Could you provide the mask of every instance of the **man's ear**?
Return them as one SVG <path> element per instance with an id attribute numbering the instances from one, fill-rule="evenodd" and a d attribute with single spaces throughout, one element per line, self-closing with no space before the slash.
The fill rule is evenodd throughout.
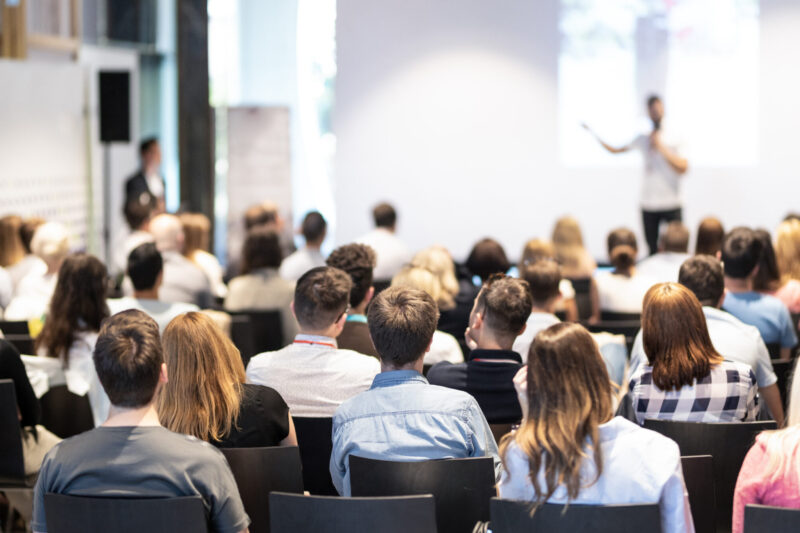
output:
<path id="1" fill-rule="evenodd" d="M 526 324 L 524 324 L 522 328 L 521 328 L 517 334 L 517 336 L 519 336 L 523 334 L 526 330 L 527 326 L 527 322 Z"/>
<path id="2" fill-rule="evenodd" d="M 347 312 L 344 312 L 339 318 L 336 323 L 337 329 L 343 329 L 345 323 L 348 317 Z"/>
<path id="3" fill-rule="evenodd" d="M 475 330 L 477 330 L 481 328 L 484 322 L 484 318 L 481 312 L 476 312 L 475 314 L 474 312 L 474 317 L 472 322 L 470 325 L 470 329 L 474 331 Z"/>
<path id="4" fill-rule="evenodd" d="M 290 308 L 292 315 L 295 319 L 297 319 L 295 311 L 295 303 L 293 299 L 290 304 Z"/>
<path id="5" fill-rule="evenodd" d="M 370 286 L 364 299 L 364 302 L 369 303 L 373 298 L 375 294 L 375 291 L 374 286 Z"/>

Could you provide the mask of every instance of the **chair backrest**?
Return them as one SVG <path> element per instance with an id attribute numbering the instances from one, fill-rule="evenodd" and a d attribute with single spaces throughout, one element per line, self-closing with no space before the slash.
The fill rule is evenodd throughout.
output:
<path id="1" fill-rule="evenodd" d="M 760 533 L 764 532 L 775 533 L 795 533 L 800 530 L 800 510 L 796 509 L 791 509 L 752 504 L 745 507 L 744 518 L 744 533 Z"/>
<path id="2" fill-rule="evenodd" d="M 350 455 L 349 460 L 350 483 L 353 496 L 389 496 L 431 494 L 435 497 L 438 533 L 470 533 L 477 521 L 489 520 L 489 501 L 496 493 L 493 460 L 489 457 L 402 462 L 369 459 Z"/>
<path id="3" fill-rule="evenodd" d="M 777 424 L 773 421 L 726 423 L 707 423 L 683 422 L 649 419 L 644 424 L 645 428 L 654 430 L 674 440 L 679 445 L 681 456 L 698 455 L 711 455 L 713 459 L 716 507 L 716 520 L 718 529 L 726 528 L 730 530 L 733 502 L 733 496 L 737 477 L 745 456 L 752 445 L 757 434 L 765 430 L 777 429 Z"/>
<path id="4" fill-rule="evenodd" d="M 4 335 L 29 335 L 30 333 L 28 323 L 27 321 L 14 321 L 0 320 L 0 331 L 2 331 Z"/>
<path id="5" fill-rule="evenodd" d="M 782 356 L 780 354 L 781 348 L 780 343 L 766 343 L 766 346 L 771 359 L 778 359 Z"/>
<path id="6" fill-rule="evenodd" d="M 243 363 L 246 368 L 251 358 L 257 353 L 254 346 L 254 340 L 253 325 L 249 316 L 245 314 L 238 315 L 230 312 L 231 320 L 231 340 L 240 352 Z"/>
<path id="7" fill-rule="evenodd" d="M 566 506 L 559 504 L 543 504 L 531 515 L 531 503 L 491 498 L 491 529 L 493 533 L 546 532 L 563 531 L 568 532 L 617 533 L 638 533 L 642 532 L 655 533 L 661 531 L 659 504 L 619 505 L 590 505 L 570 504 Z"/>
<path id="8" fill-rule="evenodd" d="M 795 361 L 786 361 L 780 360 L 778 361 L 772 361 L 773 369 L 777 377 L 777 384 L 785 407 L 788 402 L 788 394 L 790 387 Z"/>
<path id="9" fill-rule="evenodd" d="M 351 533 L 358 532 L 383 533 L 436 533 L 436 516 L 434 499 L 432 495 L 373 498 L 346 498 L 315 496 L 307 496 L 273 492 L 270 496 L 270 505 L 273 510 L 271 517 L 271 533 Z"/>
<path id="10" fill-rule="evenodd" d="M 18 416 L 16 395 L 14 383 L 11 379 L 1 379 L 0 384 L 0 486 L 24 486 L 25 482 L 24 466 L 20 425 Z"/>
<path id="11" fill-rule="evenodd" d="M 172 533 L 177 531 L 206 532 L 208 528 L 203 502 L 200 496 L 148 499 L 131 499 L 87 497 L 47 493 L 44 502 L 48 533 L 104 533 L 110 531 L 117 533 Z"/>
<path id="12" fill-rule="evenodd" d="M 246 365 L 250 358 L 255 355 L 267 351 L 273 351 L 282 348 L 284 340 L 283 336 L 281 310 L 248 310 L 242 311 L 230 312 L 232 319 L 232 338 L 234 335 L 234 317 L 243 315 L 248 317 L 250 322 L 249 334 L 251 335 L 249 345 L 244 347 L 253 353 L 245 353 L 242 348 L 238 346 Z"/>
<path id="13" fill-rule="evenodd" d="M 4 339 L 11 344 L 18 350 L 20 354 L 27 355 L 36 355 L 34 338 L 27 334 L 6 334 Z"/>
<path id="14" fill-rule="evenodd" d="M 702 455 L 698 456 L 687 456 L 681 457 L 683 475 L 688 495 L 696 533 L 712 533 L 716 532 L 715 511 L 715 493 L 713 463 L 713 458 L 709 455 Z"/>
<path id="15" fill-rule="evenodd" d="M 69 391 L 66 385 L 61 385 L 50 388 L 40 399 L 42 415 L 41 424 L 57 436 L 63 438 L 67 438 L 94 428 L 94 420 L 88 396 L 79 396 Z"/>
<path id="16" fill-rule="evenodd" d="M 274 491 L 303 494 L 302 471 L 298 447 L 259 447 L 257 448 L 225 448 L 221 449 L 227 460 L 235 479 L 246 511 L 252 522 L 249 529 L 250 533 L 270 533 L 270 523 L 269 493 Z"/>
<path id="17" fill-rule="evenodd" d="M 593 310 L 591 294 L 591 290 L 592 278 L 569 278 L 575 292 L 575 301 L 578 312 L 578 316 L 579 320 L 587 320 L 592 316 Z"/>
<path id="18" fill-rule="evenodd" d="M 601 321 L 618 322 L 641 322 L 641 313 L 629 313 L 601 310 Z"/>
<path id="19" fill-rule="evenodd" d="M 315 418 L 293 417 L 303 470 L 303 487 L 312 494 L 334 496 L 338 494 L 332 482 L 329 467 L 332 448 L 332 418 Z"/>

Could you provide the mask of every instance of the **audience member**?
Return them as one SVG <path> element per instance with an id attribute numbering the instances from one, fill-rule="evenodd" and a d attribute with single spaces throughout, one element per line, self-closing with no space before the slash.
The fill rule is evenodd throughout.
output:
<path id="1" fill-rule="evenodd" d="M 165 209 L 165 186 L 164 181 L 160 174 L 160 167 L 162 160 L 161 148 L 158 139 L 153 136 L 142 140 L 139 147 L 140 163 L 140 169 L 127 179 L 125 186 L 125 204 L 137 202 L 143 205 L 149 205 L 155 213 L 163 213 Z"/>
<path id="2" fill-rule="evenodd" d="M 526 329 L 526 321 L 531 314 L 533 302 L 528 282 L 496 273 L 487 280 L 477 297 L 470 318 L 470 325 L 465 335 L 472 350 L 466 363 L 454 364 L 447 362 L 436 365 L 429 370 L 428 377 L 430 383 L 468 392 L 476 399 L 489 423 L 517 423 L 522 415 L 513 384 L 513 377 L 522 365 L 521 354 L 511 350 L 515 340 Z"/>
<path id="3" fill-rule="evenodd" d="M 515 379 L 525 416 L 520 429 L 503 438 L 500 448 L 505 470 L 498 488 L 500 498 L 532 501 L 535 508 L 545 503 L 606 504 L 659 503 L 661 528 L 664 533 L 682 533 L 694 531 L 687 492 L 683 481 L 679 448 L 673 441 L 652 431 L 643 429 L 620 417 L 615 417 L 611 383 L 593 340 L 581 325 L 564 323 L 552 326 L 538 335 L 531 348 L 527 367 L 522 368 Z"/>
<path id="4" fill-rule="evenodd" d="M 437 307 L 432 297 L 423 291 L 401 287 L 392 287 L 379 294 L 370 306 L 368 313 L 369 328 L 381 361 L 381 373 L 375 377 L 370 389 L 344 402 L 336 411 L 333 421 L 333 449 L 330 461 L 331 478 L 339 494 L 350 497 L 349 456 L 354 455 L 369 458 L 394 461 L 416 461 L 434 459 L 490 456 L 494 458 L 498 478 L 500 468 L 496 445 L 489 426 L 474 398 L 463 392 L 430 385 L 422 375 L 424 353 L 430 346 L 438 319 Z"/>
<path id="5" fill-rule="evenodd" d="M 331 417 L 338 406 L 344 401 L 367 389 L 380 369 L 379 361 L 353 351 L 338 348 L 336 339 L 344 327 L 352 282 L 347 274 L 339 269 L 328 267 L 319 267 L 309 271 L 298 280 L 291 308 L 301 330 L 292 343 L 280 350 L 260 354 L 252 358 L 247 368 L 248 382 L 272 387 L 283 397 L 295 417 Z"/>
<path id="6" fill-rule="evenodd" d="M 181 314 L 200 310 L 197 306 L 190 303 L 160 301 L 159 296 L 159 290 L 163 283 L 164 267 L 162 256 L 156 247 L 155 243 L 150 242 L 139 245 L 128 256 L 127 275 L 133 286 L 133 295 L 115 299 L 108 299 L 108 305 L 112 315 L 127 309 L 137 309 L 146 313 L 154 319 L 159 326 L 160 331 L 163 332 L 172 319 Z"/>
<path id="7" fill-rule="evenodd" d="M 2 319 L 4 310 L 10 303 L 13 297 L 14 286 L 12 279 L 7 270 L 0 266 L 0 317 Z"/>
<path id="8" fill-rule="evenodd" d="M 496 240 L 489 238 L 484 238 L 477 242 L 473 247 L 465 263 L 467 268 L 473 276 L 477 276 L 480 280 L 481 285 L 487 281 L 493 274 L 506 274 L 511 267 L 511 265 L 501 244 Z"/>
<path id="9" fill-rule="evenodd" d="M 762 338 L 767 345 L 780 345 L 780 358 L 789 359 L 792 348 L 797 344 L 797 336 L 789 313 L 785 305 L 775 297 L 754 291 L 754 279 L 758 272 L 763 246 L 752 229 L 740 227 L 732 230 L 725 238 L 721 254 L 724 269 L 726 294 L 722 308 L 743 322 L 755 326 L 760 332 Z"/>
<path id="10" fill-rule="evenodd" d="M 376 264 L 376 256 L 371 247 L 363 244 L 352 243 L 340 247 L 334 250 L 325 262 L 328 266 L 342 270 L 350 276 L 352 283 L 349 299 L 349 311 L 342 331 L 337 339 L 337 343 L 340 348 L 351 350 L 378 358 L 378 354 L 372 342 L 367 324 L 366 309 L 374 294 L 373 279 L 373 270 Z"/>
<path id="11" fill-rule="evenodd" d="M 642 313 L 642 301 L 647 290 L 657 281 L 653 278 L 637 271 L 636 262 L 638 248 L 635 234 L 627 228 L 618 228 L 609 233 L 607 240 L 607 247 L 610 261 L 613 266 L 613 271 L 599 272 L 595 277 L 601 310 L 609 312 L 635 314 Z M 656 254 L 648 260 L 656 260 L 660 254 Z"/>
<path id="12" fill-rule="evenodd" d="M 403 266 L 411 260 L 411 253 L 405 244 L 396 236 L 397 214 L 393 206 L 387 203 L 379 203 L 372 211 L 375 229 L 358 239 L 357 242 L 368 245 L 375 251 L 377 259 L 374 275 L 375 280 L 383 282 L 389 281 Z"/>
<path id="13" fill-rule="evenodd" d="M 550 259 L 541 259 L 533 263 L 524 265 L 520 272 L 520 277 L 528 283 L 532 299 L 532 308 L 524 330 L 516 339 L 513 344 L 512 350 L 521 355 L 523 365 L 527 360 L 528 354 L 533 340 L 539 332 L 561 321 L 554 314 L 558 302 L 561 297 L 560 289 L 561 283 L 561 269 L 555 261 Z"/>
<path id="14" fill-rule="evenodd" d="M 701 422 L 729 422 L 755 420 L 758 410 L 755 373 L 748 365 L 723 359 L 712 344 L 700 302 L 689 289 L 676 283 L 662 283 L 653 286 L 645 296 L 642 320 L 642 341 L 648 364 L 641 367 L 632 377 L 629 388 L 637 420 L 642 425 L 647 418 Z"/>
<path id="15" fill-rule="evenodd" d="M 520 273 L 524 271 L 526 267 L 544 259 L 550 259 L 556 261 L 555 250 L 551 242 L 535 238 L 529 240 L 525 245 L 518 267 Z M 556 312 L 563 312 L 567 321 L 579 321 L 579 317 L 575 295 L 575 290 L 570 280 L 562 277 L 559 287 L 559 291 L 561 296 L 556 303 Z"/>
<path id="16" fill-rule="evenodd" d="M 564 277 L 568 279 L 584 279 L 592 277 L 597 266 L 594 260 L 584 246 L 582 234 L 578 221 L 572 217 L 566 216 L 557 220 L 552 233 L 552 241 L 555 251 L 555 257 L 561 266 Z"/>
<path id="17" fill-rule="evenodd" d="M 227 293 L 227 287 L 223 281 L 223 269 L 215 255 L 210 252 L 211 222 L 207 216 L 201 213 L 183 213 L 178 216 L 185 235 L 183 255 L 203 271 L 210 282 L 213 295 L 218 298 L 224 298 Z"/>
<path id="18" fill-rule="evenodd" d="M 791 313 L 795 314 L 800 313 L 800 220 L 790 220 L 781 223 L 778 228 L 775 249 L 778 270 L 781 276 L 781 285 L 774 295 L 785 304 Z"/>
<path id="19" fill-rule="evenodd" d="M 38 532 L 47 531 L 44 497 L 45 493 L 61 493 L 76 496 L 118 496 L 122 494 L 134 494 L 139 498 L 198 496 L 202 498 L 212 530 L 219 532 L 246 532 L 250 521 L 244 510 L 234 478 L 222 453 L 192 437 L 171 432 L 161 426 L 154 403 L 157 392 L 168 381 L 157 324 L 142 311 L 128 310 L 113 316 L 105 322 L 99 336 L 93 357 L 99 378 L 112 403 L 109 416 L 102 426 L 63 441 L 50 451 L 46 456 L 35 487 L 32 529 Z"/>
<path id="20" fill-rule="evenodd" d="M 659 251 L 638 263 L 638 269 L 639 273 L 652 279 L 656 282 L 677 282 L 679 269 L 682 263 L 691 256 L 688 254 L 689 232 L 682 222 L 672 221 L 666 226 L 659 240 Z"/>
<path id="21" fill-rule="evenodd" d="M 6 269 L 11 279 L 14 290 L 23 278 L 34 272 L 42 276 L 46 271 L 46 265 L 37 257 L 26 253 L 26 249 L 21 238 L 21 229 L 24 221 L 20 216 L 12 214 L 0 217 L 0 267 Z"/>
<path id="22" fill-rule="evenodd" d="M 721 249 L 724 236 L 724 229 L 720 220 L 714 217 L 707 217 L 702 220 L 699 225 L 697 234 L 695 250 L 695 255 L 710 255 L 716 257 Z"/>
<path id="23" fill-rule="evenodd" d="M 294 283 L 280 277 L 279 272 L 283 255 L 278 234 L 267 227 L 256 227 L 249 232 L 242 251 L 241 274 L 230 281 L 228 292 L 224 302 L 224 308 L 228 311 L 236 311 L 275 310 L 280 311 L 284 342 L 289 342 L 298 333 L 297 325 L 290 308 L 295 287 Z"/>
<path id="24" fill-rule="evenodd" d="M 326 262 L 321 251 L 321 247 L 327 235 L 327 223 L 323 216 L 317 211 L 311 211 L 304 217 L 300 231 L 305 241 L 305 246 L 291 254 L 283 260 L 280 269 L 280 275 L 285 279 L 296 282 L 304 273 L 313 268 L 324 266 Z"/>
<path id="25" fill-rule="evenodd" d="M 767 294 L 774 294 L 780 288 L 781 282 L 781 277 L 779 273 L 775 251 L 772 244 L 771 236 L 768 231 L 761 229 L 754 229 L 754 234 L 761 244 L 761 252 L 756 273 L 753 279 L 753 288 L 755 291 Z"/>
<path id="26" fill-rule="evenodd" d="M 142 203 L 135 199 L 125 205 L 123 211 L 129 230 L 122 244 L 115 249 L 111 267 L 111 273 L 117 279 L 125 274 L 127 267 L 128 257 L 133 250 L 141 244 L 153 242 L 153 236 L 149 231 L 149 224 L 153 214 L 153 206 L 149 203 Z"/>
<path id="27" fill-rule="evenodd" d="M 162 341 L 167 372 L 169 379 L 159 392 L 156 403 L 159 418 L 164 427 L 181 434 L 191 435 L 220 447 L 243 447 L 296 446 L 297 442 L 291 417 L 287 405 L 274 389 L 264 386 L 246 383 L 245 371 L 239 351 L 208 316 L 199 312 L 191 312 L 174 319 L 164 332 Z"/>

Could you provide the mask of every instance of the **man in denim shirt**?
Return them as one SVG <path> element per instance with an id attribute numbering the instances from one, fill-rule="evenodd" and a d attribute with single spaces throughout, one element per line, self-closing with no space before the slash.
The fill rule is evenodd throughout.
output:
<path id="1" fill-rule="evenodd" d="M 488 424 L 474 398 L 464 392 L 428 384 L 422 373 L 424 356 L 430 347 L 439 316 L 436 304 L 426 292 L 396 286 L 384 291 L 370 305 L 368 316 L 370 334 L 381 361 L 381 373 L 376 376 L 370 389 L 346 401 L 337 409 L 333 419 L 333 447 L 330 463 L 332 481 L 341 496 L 350 496 L 349 455 L 385 460 L 404 461 L 491 456 L 494 460 L 497 480 L 502 470 L 496 444 Z"/>

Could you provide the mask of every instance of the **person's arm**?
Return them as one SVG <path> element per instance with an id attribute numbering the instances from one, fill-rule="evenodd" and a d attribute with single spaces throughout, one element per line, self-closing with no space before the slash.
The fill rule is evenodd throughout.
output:
<path id="1" fill-rule="evenodd" d="M 289 432 L 286 438 L 280 441 L 280 446 L 297 446 L 298 444 L 295 427 L 293 421 L 291 414 L 288 414 Z"/>
<path id="2" fill-rule="evenodd" d="M 732 533 L 742 533 L 744 524 L 744 513 L 746 505 L 751 504 L 758 504 L 762 502 L 759 495 L 760 487 L 757 481 L 763 479 L 763 470 L 766 457 L 764 455 L 764 448 L 757 440 L 747 453 L 741 468 L 736 482 L 733 505 L 732 528 Z"/>
<path id="3" fill-rule="evenodd" d="M 770 386 L 759 388 L 759 394 L 766 404 L 767 408 L 778 425 L 779 428 L 783 426 L 784 420 L 784 412 L 779 389 L 776 383 Z"/>
<path id="4" fill-rule="evenodd" d="M 694 533 L 695 530 L 688 496 L 683 477 L 680 458 L 677 453 L 675 458 L 676 468 L 663 487 L 659 503 L 663 533 Z"/>
<path id="5" fill-rule="evenodd" d="M 332 448 L 329 465 L 329 470 L 333 484 L 340 496 L 350 496 L 350 494 L 345 494 L 344 479 L 347 474 L 347 468 L 348 454 L 345 450 L 345 444 L 344 439 L 341 433 L 341 426 L 336 424 L 336 419 L 334 416 L 332 435 Z"/>
<path id="6" fill-rule="evenodd" d="M 748 390 L 746 404 L 746 413 L 744 421 L 756 421 L 759 411 L 759 407 L 757 401 L 757 383 L 754 372 L 750 368 L 749 372 L 750 382 L 750 386 Z"/>
<path id="7" fill-rule="evenodd" d="M 650 135 L 651 146 L 657 150 L 667 162 L 677 173 L 682 174 L 686 173 L 688 169 L 688 160 L 677 153 L 662 143 L 660 132 L 656 131 Z"/>
<path id="8" fill-rule="evenodd" d="M 582 126 L 585 129 L 597 140 L 600 145 L 610 153 L 615 154 L 623 153 L 629 151 L 632 145 L 628 145 L 620 147 L 615 147 L 610 145 L 601 139 L 585 122 Z"/>
<path id="9" fill-rule="evenodd" d="M 500 481 L 503 471 L 503 467 L 499 455 L 497 444 L 490 427 L 480 407 L 475 399 L 471 397 L 468 409 L 469 424 L 470 423 L 474 437 L 472 440 L 474 447 L 471 451 L 470 457 L 492 457 L 494 463 L 496 483 Z"/>

